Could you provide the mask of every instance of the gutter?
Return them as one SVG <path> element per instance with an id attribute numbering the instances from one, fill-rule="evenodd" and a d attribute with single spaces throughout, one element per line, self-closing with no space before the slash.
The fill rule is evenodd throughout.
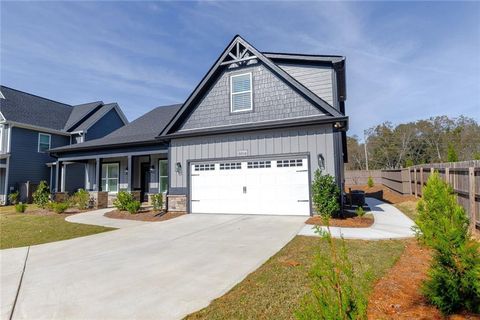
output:
<path id="1" fill-rule="evenodd" d="M 7 124 L 11 126 L 9 127 L 16 127 L 21 128 L 49 133 L 53 134 L 66 136 L 70 136 L 70 133 L 68 132 L 58 130 L 44 127 L 26 124 L 7 120 L 8 121 L 4 121 L 0 122 L 2 124 Z"/>

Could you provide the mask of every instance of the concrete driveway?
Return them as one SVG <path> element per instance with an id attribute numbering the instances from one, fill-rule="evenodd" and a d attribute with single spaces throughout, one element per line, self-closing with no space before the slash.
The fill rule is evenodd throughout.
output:
<path id="1" fill-rule="evenodd" d="M 202 215 L 197 214 L 184 216 L 168 221 L 150 223 L 86 237 L 30 247 L 24 275 L 12 319 L 179 319 L 208 305 L 211 300 L 221 296 L 262 264 L 292 239 L 302 227 L 306 217 L 215 215 Z M 1 266 L 1 303 L 2 319 L 9 318 L 26 254 L 27 248 L 0 250 Z"/>

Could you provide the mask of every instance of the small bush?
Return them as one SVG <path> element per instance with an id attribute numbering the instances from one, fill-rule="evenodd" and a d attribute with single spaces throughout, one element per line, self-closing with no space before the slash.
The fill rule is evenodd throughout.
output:
<path id="1" fill-rule="evenodd" d="M 51 202 L 49 206 L 55 213 L 60 214 L 65 212 L 69 207 L 69 203 L 67 202 Z"/>
<path id="2" fill-rule="evenodd" d="M 19 202 L 21 203 L 16 204 L 15 207 L 15 211 L 18 213 L 24 213 L 26 211 L 27 207 L 27 205 L 23 203 Z"/>
<path id="3" fill-rule="evenodd" d="M 362 209 L 364 208 L 360 206 L 356 208 L 355 212 L 358 217 L 363 217 L 365 214 L 366 213 L 364 209 Z"/>
<path id="4" fill-rule="evenodd" d="M 367 182 L 368 187 L 371 188 L 374 186 L 374 182 L 372 177 L 370 176 L 369 175 Z"/>
<path id="5" fill-rule="evenodd" d="M 38 186 L 36 190 L 33 194 L 33 202 L 40 207 L 44 209 L 46 209 L 45 208 L 49 202 L 50 194 L 49 188 L 46 182 L 47 181 L 41 181 Z"/>
<path id="6" fill-rule="evenodd" d="M 10 204 L 15 205 L 17 205 L 19 200 L 19 193 L 20 192 L 16 191 L 14 192 L 13 192 L 8 195 L 8 199 L 10 203 Z"/>
<path id="7" fill-rule="evenodd" d="M 417 237 L 421 242 L 431 247 L 434 251 L 433 259 L 428 273 L 428 277 L 423 286 L 423 292 L 427 299 L 443 313 L 448 314 L 459 311 L 464 310 L 480 314 L 480 244 L 471 238 L 469 231 L 469 220 L 463 208 L 457 204 L 452 188 L 440 178 L 439 174 L 436 172 L 430 176 L 422 193 L 423 197 L 418 204 L 418 216 L 416 220 L 417 227 L 415 229 Z"/>
<path id="8" fill-rule="evenodd" d="M 117 197 L 114 201 L 113 204 L 118 210 L 123 211 L 128 211 L 128 205 L 134 201 L 136 201 L 135 200 L 132 194 L 126 191 L 119 191 L 117 195 Z"/>
<path id="9" fill-rule="evenodd" d="M 339 204 L 339 199 L 340 191 L 336 183 L 334 178 L 330 175 L 322 175 L 321 170 L 316 170 L 314 176 L 314 180 L 312 184 L 312 199 L 316 212 L 320 215 L 325 218 L 331 217 L 334 213 L 338 211 L 340 207 Z"/>
<path id="10" fill-rule="evenodd" d="M 158 193 L 151 196 L 152 205 L 154 210 L 162 210 L 163 208 L 163 195 L 162 193 Z"/>
<path id="11" fill-rule="evenodd" d="M 83 189 L 79 189 L 73 196 L 74 201 L 73 199 L 74 205 L 76 205 L 80 210 L 84 210 L 88 208 L 89 206 L 90 196 L 89 192 Z"/>
<path id="12" fill-rule="evenodd" d="M 139 210 L 141 206 L 141 203 L 139 201 L 135 200 L 134 200 L 129 203 L 128 203 L 126 208 L 127 210 L 130 214 L 134 214 L 138 213 Z"/>

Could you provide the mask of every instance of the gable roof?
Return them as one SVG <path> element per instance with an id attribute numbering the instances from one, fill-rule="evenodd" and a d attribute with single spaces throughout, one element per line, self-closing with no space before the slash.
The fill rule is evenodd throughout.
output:
<path id="1" fill-rule="evenodd" d="M 101 148 L 117 146 L 128 144 L 158 143 L 157 135 L 169 122 L 174 115 L 183 104 L 174 104 L 176 105 L 161 106 L 154 109 L 124 126 L 101 138 L 87 141 L 82 143 L 51 149 L 50 152 L 64 152 L 76 150 Z"/>
<path id="2" fill-rule="evenodd" d="M 271 71 L 288 84 L 314 105 L 321 109 L 333 118 L 344 118 L 345 116 L 294 78 L 281 68 L 265 55 L 259 51 L 240 36 L 236 35 L 213 65 L 169 123 L 162 132 L 160 132 L 159 137 L 170 134 L 175 127 L 182 123 L 189 111 L 208 89 L 211 83 L 215 80 L 215 76 L 222 70 L 222 66 L 228 63 L 240 62 L 254 58 L 258 59 L 266 65 Z M 325 57 L 325 60 L 337 63 L 345 58 L 337 56 L 318 56 L 320 58 Z M 237 55 L 232 54 L 231 51 L 236 49 Z"/>
<path id="3" fill-rule="evenodd" d="M 4 97 L 0 101 L 0 112 L 3 116 L 5 121 L 28 126 L 40 129 L 51 130 L 60 134 L 68 134 L 74 130 L 79 131 L 81 127 L 89 127 L 114 107 L 126 125 L 128 121 L 117 103 L 105 104 L 101 101 L 92 102 L 73 106 L 11 88 L 1 85 L 0 91 Z"/>
<path id="4" fill-rule="evenodd" d="M 73 106 L 73 109 L 67 122 L 64 128 L 67 132 L 69 130 L 90 114 L 96 111 L 99 107 L 103 105 L 103 101 L 96 101 L 98 102 L 84 103 L 86 104 L 77 105 Z"/>

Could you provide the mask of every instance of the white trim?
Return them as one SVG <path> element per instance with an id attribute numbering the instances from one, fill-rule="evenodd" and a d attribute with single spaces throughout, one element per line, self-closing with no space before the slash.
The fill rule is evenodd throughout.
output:
<path id="1" fill-rule="evenodd" d="M 230 112 L 233 113 L 251 111 L 253 110 L 253 89 L 252 76 L 252 72 L 248 72 L 246 73 L 238 74 L 234 74 L 230 75 Z M 250 106 L 248 109 L 234 110 L 233 109 L 233 96 L 237 94 L 247 93 L 250 92 Z M 249 75 L 250 86 L 250 90 L 242 91 L 233 93 L 233 79 L 237 77 L 244 76 Z"/>
<path id="2" fill-rule="evenodd" d="M 114 194 L 118 193 L 120 185 L 120 164 L 116 162 L 112 163 L 102 163 L 102 169 L 101 167 L 102 176 L 105 171 L 106 177 L 107 178 L 100 177 L 100 188 L 102 188 L 103 182 L 103 180 L 106 180 L 106 188 L 107 190 L 101 190 L 104 191 L 108 191 L 108 193 Z M 108 167 L 107 170 L 104 170 L 104 166 L 116 166 L 117 168 L 117 178 L 109 178 L 108 173 Z M 108 190 L 109 188 L 108 181 L 113 179 L 117 179 L 116 190 L 114 191 L 110 191 Z"/>
<path id="3" fill-rule="evenodd" d="M 5 195 L 5 203 L 7 200 L 7 196 L 9 191 L 8 189 L 9 171 L 9 167 L 10 159 L 9 156 L 6 160 L 6 168 L 5 172 L 6 176 L 5 177 L 5 189 L 4 187 Z"/>
<path id="4" fill-rule="evenodd" d="M 1 91 L 0 92 L 0 99 L 5 99 L 5 97 Z"/>
<path id="5" fill-rule="evenodd" d="M 161 193 L 168 192 L 169 184 L 169 160 L 167 159 L 158 159 L 158 164 L 157 162 L 158 168 L 158 184 L 157 189 L 158 187 L 158 193 Z M 161 161 L 165 161 L 167 162 L 166 175 L 161 175 L 160 168 L 161 168 L 160 163 Z M 163 190 L 163 191 L 160 190 L 161 186 L 161 178 L 166 178 L 167 180 L 167 190 Z"/>
<path id="6" fill-rule="evenodd" d="M 38 126 L 21 123 L 13 121 L 6 121 L 5 124 L 9 124 L 12 126 L 31 130 L 40 131 L 53 134 L 59 135 L 70 136 L 70 133 L 54 129 Z"/>
<path id="7" fill-rule="evenodd" d="M 38 135 L 37 149 L 38 153 L 47 153 L 48 151 L 51 147 L 51 135 L 46 133 L 39 132 Z M 40 139 L 41 135 L 48 136 L 49 138 L 49 145 L 48 149 L 44 150 L 46 151 L 41 151 L 40 148 Z"/>

